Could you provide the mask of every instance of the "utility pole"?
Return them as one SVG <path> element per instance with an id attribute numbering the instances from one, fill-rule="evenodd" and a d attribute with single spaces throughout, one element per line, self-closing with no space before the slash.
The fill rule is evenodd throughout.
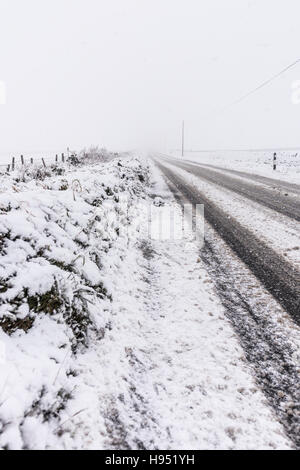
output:
<path id="1" fill-rule="evenodd" d="M 185 143 L 185 121 L 183 121 L 182 126 L 182 158 L 184 157 Z"/>

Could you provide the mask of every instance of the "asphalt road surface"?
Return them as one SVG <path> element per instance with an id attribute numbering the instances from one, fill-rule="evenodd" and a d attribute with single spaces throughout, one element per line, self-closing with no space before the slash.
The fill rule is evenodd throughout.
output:
<path id="1" fill-rule="evenodd" d="M 227 175 L 198 165 L 172 160 L 160 159 L 157 163 L 169 182 L 176 188 L 177 197 L 184 196 L 190 203 L 199 204 L 204 204 L 205 210 L 205 217 L 207 221 L 238 256 L 262 282 L 274 297 L 278 300 L 300 326 L 300 272 L 288 263 L 284 258 L 246 228 L 236 219 L 227 215 L 211 200 L 197 190 L 194 185 L 192 186 L 181 176 L 172 172 L 169 166 L 165 168 L 164 161 L 170 163 L 176 167 L 183 169 L 189 173 L 222 187 L 230 190 L 297 221 L 300 220 L 300 197 L 288 196 L 268 188 L 255 186 L 249 182 L 239 179 L 235 179 Z M 275 186 L 278 187 L 278 180 Z"/>
<path id="2" fill-rule="evenodd" d="M 240 195 L 265 206 L 288 217 L 300 222 L 300 187 L 296 185 L 255 175 L 249 175 L 243 172 L 228 170 L 222 170 L 221 168 L 204 165 L 198 165 L 194 163 L 176 161 L 176 166 L 185 170 L 189 173 L 201 178 L 221 187 L 228 189 Z M 230 173 L 244 178 L 233 178 Z M 254 185 L 255 182 L 264 184 L 258 185 Z"/>
<path id="3" fill-rule="evenodd" d="M 296 447 L 300 448 L 300 415 L 299 358 L 293 361 L 293 351 L 288 339 L 295 323 L 300 326 L 300 272 L 272 247 L 242 224 L 237 218 L 228 216 L 211 196 L 197 189 L 197 184 L 191 182 L 190 175 L 214 185 L 219 190 L 223 188 L 241 196 L 246 200 L 253 201 L 282 215 L 297 225 L 300 218 L 300 186 L 239 172 L 235 177 L 233 172 L 173 159 L 158 155 L 153 158 L 178 202 L 182 205 L 187 203 L 204 204 L 206 225 L 205 230 L 205 243 L 199 253 L 213 279 L 220 298 L 225 308 L 227 315 L 239 337 L 247 358 L 254 370 L 256 379 Z M 282 397 L 289 396 L 289 406 L 283 404 Z M 185 172 L 175 171 L 179 168 Z M 271 219 L 265 223 L 272 223 Z M 280 322 L 274 321 L 278 317 Z"/>

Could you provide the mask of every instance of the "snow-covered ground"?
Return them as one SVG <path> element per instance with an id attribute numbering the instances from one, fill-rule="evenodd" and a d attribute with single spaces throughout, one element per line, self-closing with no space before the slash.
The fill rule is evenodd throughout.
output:
<path id="1" fill-rule="evenodd" d="M 0 388 L 0 448 L 32 448 L 61 445 L 59 435 L 64 433 L 63 423 L 83 413 L 83 408 L 89 407 L 89 399 L 82 392 L 83 382 L 76 364 L 79 356 L 89 350 L 90 345 L 101 341 L 111 327 L 114 286 L 114 278 L 119 278 L 118 269 L 128 251 L 128 228 L 135 215 L 136 202 L 144 197 L 148 174 L 146 167 L 134 158 L 115 160 L 108 164 L 85 166 L 68 170 L 60 167 L 44 170 L 36 168 L 1 176 L 0 183 L 0 221 L 1 243 L 0 272 L 1 277 L 0 328 L 1 359 Z M 85 396 L 81 408 L 76 408 L 76 398 Z M 130 213 L 126 201 L 131 205 Z"/>
<path id="2" fill-rule="evenodd" d="M 180 218 L 181 211 L 156 168 L 144 160 L 133 156 L 114 159 L 110 163 L 81 166 L 67 170 L 59 166 L 46 173 L 40 170 L 0 176 L 0 251 L 0 343 L 2 354 L 0 358 L 0 448 L 19 449 L 266 449 L 292 448 L 292 445 L 255 382 L 241 347 L 216 293 L 211 279 L 199 257 L 199 245 L 190 237 L 177 240 L 149 238 L 145 230 L 144 206 L 154 201 L 155 206 L 171 207 Z M 153 218 L 154 233 L 159 220 Z"/>
<path id="3" fill-rule="evenodd" d="M 184 159 L 195 162 L 248 173 L 259 175 L 290 182 L 300 184 L 300 150 L 296 150 L 244 151 L 231 151 L 227 150 L 221 151 L 205 151 L 201 152 L 191 151 L 186 151 Z M 273 155 L 275 151 L 277 155 L 277 168 L 275 172 L 273 169 Z M 181 153 L 177 151 L 174 151 L 169 154 L 182 160 Z"/>

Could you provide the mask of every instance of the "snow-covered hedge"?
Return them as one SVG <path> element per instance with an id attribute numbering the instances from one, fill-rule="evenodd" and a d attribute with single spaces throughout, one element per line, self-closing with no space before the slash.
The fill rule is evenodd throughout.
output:
<path id="1" fill-rule="evenodd" d="M 91 163 L 100 162 L 108 162 L 115 158 L 116 158 L 120 155 L 116 152 L 111 152 L 109 151 L 105 148 L 101 148 L 97 146 L 93 146 L 87 149 L 83 149 L 80 153 L 78 157 L 79 162 L 80 161 L 85 160 L 83 161 Z"/>
<path id="2" fill-rule="evenodd" d="M 130 241 L 127 230 L 135 216 L 134 209 L 137 202 L 146 196 L 149 175 L 147 167 L 134 157 L 114 158 L 107 164 L 87 165 L 67 169 L 58 165 L 48 169 L 28 168 L 0 177 L 0 448 L 32 448 L 32 432 L 38 433 L 38 439 L 42 439 L 50 428 L 54 439 L 61 433 L 60 423 L 71 415 L 65 413 L 66 405 L 78 384 L 77 371 L 65 366 L 66 357 L 82 354 L 92 341 L 101 340 L 111 328 L 111 307 L 114 295 L 112 272 L 116 273 L 126 254 Z M 123 200 L 128 201 L 131 212 Z"/>

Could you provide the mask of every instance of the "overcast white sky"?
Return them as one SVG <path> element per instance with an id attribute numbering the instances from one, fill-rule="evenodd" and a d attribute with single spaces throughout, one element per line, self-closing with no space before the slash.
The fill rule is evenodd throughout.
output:
<path id="1" fill-rule="evenodd" d="M 124 150 L 144 146 L 157 146 L 162 150 L 179 147 L 181 120 L 185 118 L 187 129 L 187 146 L 191 148 L 240 148 L 300 146 L 300 107 L 291 104 L 291 82 L 300 79 L 300 64 L 263 90 L 224 113 L 214 112 L 300 57 L 300 0 L 25 0 L 0 0 L 0 79 L 7 84 L 7 104 L 0 106 L 0 155 L 49 149 L 79 148 L 93 143 Z"/>

